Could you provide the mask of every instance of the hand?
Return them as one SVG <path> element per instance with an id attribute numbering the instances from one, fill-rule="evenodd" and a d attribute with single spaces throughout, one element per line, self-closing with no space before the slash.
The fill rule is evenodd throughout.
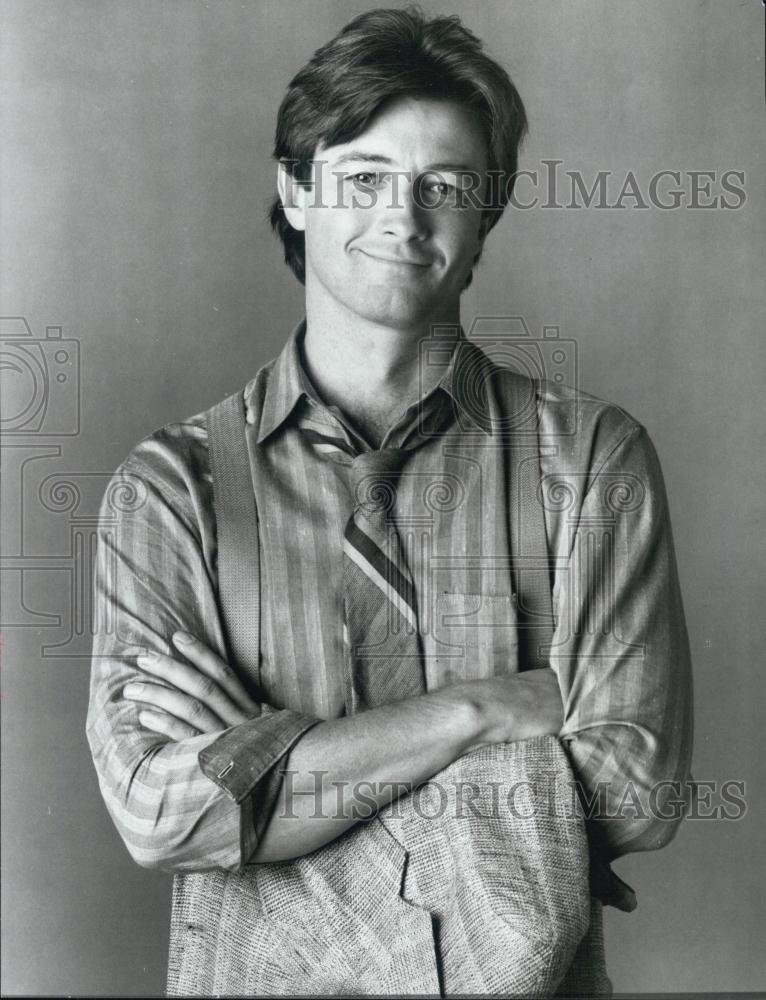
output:
<path id="1" fill-rule="evenodd" d="M 564 723 L 564 710 L 557 676 L 551 668 L 528 670 L 515 674 L 459 683 L 443 690 L 443 695 L 468 701 L 479 712 L 478 738 L 469 749 L 474 749 L 494 743 L 524 740 L 543 735 L 558 735 Z"/>
<path id="2" fill-rule="evenodd" d="M 139 712 L 139 720 L 144 727 L 177 741 L 205 733 L 216 732 L 258 716 L 261 712 L 260 706 L 249 696 L 242 683 L 228 664 L 204 644 L 185 633 L 174 633 L 173 642 L 190 663 L 174 659 L 170 656 L 155 653 L 139 656 L 136 661 L 141 668 L 158 679 L 159 683 L 132 681 L 122 691 L 127 699 L 151 706 Z"/>

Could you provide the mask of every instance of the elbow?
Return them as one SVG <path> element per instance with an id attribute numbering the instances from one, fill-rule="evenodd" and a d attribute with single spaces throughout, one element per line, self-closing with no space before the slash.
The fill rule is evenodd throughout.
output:
<path id="1" fill-rule="evenodd" d="M 116 801 L 114 797 L 104 794 L 104 800 L 115 827 L 128 853 L 134 862 L 141 867 L 150 870 L 172 872 L 178 870 L 178 851 L 175 845 L 177 838 L 160 820 L 162 812 L 160 803 L 144 803 L 141 809 L 135 808 L 135 804 L 129 801 Z"/>
<path id="2" fill-rule="evenodd" d="M 675 822 L 658 820 L 631 823 L 627 827 L 623 824 L 619 831 L 611 830 L 603 840 L 602 847 L 603 856 L 609 863 L 628 854 L 655 851 L 667 846 L 675 837 L 679 823 Z"/>
<path id="3" fill-rule="evenodd" d="M 133 802 L 130 809 L 124 808 L 111 814 L 119 834 L 132 860 L 141 868 L 173 874 L 200 872 L 221 868 L 234 871 L 241 865 L 239 846 L 222 842 L 215 829 L 197 817 L 191 818 L 174 812 L 159 789 L 149 802 L 142 803 L 139 807 Z"/>
<path id="4" fill-rule="evenodd" d="M 578 796 L 594 847 L 601 856 L 611 860 L 628 853 L 659 850 L 671 843 L 689 809 L 691 799 L 689 773 L 690 742 L 678 736 L 664 738 L 645 727 L 625 724 L 587 734 L 584 739 L 571 739 L 569 744 L 575 770 Z M 598 754 L 594 753 L 594 740 L 601 744 Z"/>
<path id="5" fill-rule="evenodd" d="M 163 807 L 163 791 L 160 784 L 154 787 L 150 783 L 138 780 L 138 774 L 146 763 L 146 756 L 131 768 L 115 767 L 106 754 L 93 754 L 102 798 L 116 830 L 131 858 L 142 868 L 164 871 L 173 870 L 173 843 L 178 835 L 168 827 L 167 811 Z"/>
<path id="6" fill-rule="evenodd" d="M 151 815 L 142 814 L 138 823 L 135 814 L 128 817 L 123 813 L 120 821 L 115 821 L 122 839 L 133 861 L 142 868 L 173 874 L 186 874 L 220 870 L 236 872 L 242 869 L 242 853 L 239 835 L 232 836 L 218 816 L 191 818 L 169 814 L 164 807 L 168 804 L 160 800 L 155 811 Z"/>
<path id="7" fill-rule="evenodd" d="M 194 855 L 199 853 L 199 845 L 195 846 L 195 840 L 182 817 L 173 814 L 161 787 L 151 788 L 144 784 L 135 787 L 129 782 L 122 787 L 112 785 L 99 773 L 102 797 L 114 825 L 129 855 L 136 864 L 145 869 L 173 873 L 194 870 L 205 870 L 216 865 L 207 864 L 207 858 Z"/>
<path id="8" fill-rule="evenodd" d="M 689 806 L 689 783 L 684 781 L 667 779 L 658 782 L 638 793 L 631 784 L 606 815 L 594 817 L 597 830 L 596 837 L 610 860 L 629 853 L 658 850 L 667 846 L 675 837 Z"/>
<path id="9" fill-rule="evenodd" d="M 180 853 L 160 844 L 149 847 L 139 847 L 125 840 L 125 844 L 132 859 L 142 868 L 174 875 L 204 872 L 222 868 L 233 871 L 238 870 L 238 866 L 216 864 L 204 857 L 191 857 L 186 853 Z"/>
<path id="10" fill-rule="evenodd" d="M 167 823 L 163 824 L 142 818 L 142 825 L 146 824 L 145 831 L 137 832 L 131 817 L 123 815 L 119 818 L 112 816 L 125 847 L 133 861 L 142 868 L 172 874 L 177 874 L 207 871 L 219 868 L 235 870 L 239 867 L 239 858 L 233 859 L 223 857 L 217 858 L 211 853 L 204 851 L 187 830 L 171 828 Z"/>
<path id="11" fill-rule="evenodd" d="M 674 838 L 677 832 L 681 819 L 667 819 L 651 817 L 647 819 L 635 820 L 622 824 L 616 835 L 610 838 L 610 855 L 611 859 L 630 853 L 653 851 L 666 847 Z"/>
<path id="12" fill-rule="evenodd" d="M 151 847 L 139 846 L 124 836 L 122 838 L 126 848 L 133 861 L 142 868 L 155 871 L 174 872 L 172 857 L 161 847 Z"/>
<path id="13" fill-rule="evenodd" d="M 176 874 L 223 869 L 236 872 L 242 865 L 243 842 L 247 840 L 241 807 L 220 793 L 207 778 L 184 766 L 173 768 L 173 760 L 164 756 L 162 743 L 142 747 L 141 752 L 131 759 L 120 758 L 113 744 L 93 754 L 100 788 L 107 810 L 131 858 L 142 868 Z"/>

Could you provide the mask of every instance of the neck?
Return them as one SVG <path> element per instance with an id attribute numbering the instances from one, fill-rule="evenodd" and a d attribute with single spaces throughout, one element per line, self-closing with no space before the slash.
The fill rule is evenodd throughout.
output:
<path id="1" fill-rule="evenodd" d="M 449 360 L 441 351 L 437 360 L 421 366 L 421 341 L 429 337 L 433 324 L 459 327 L 459 305 L 405 328 L 388 326 L 366 320 L 355 314 L 335 308 L 326 308 L 324 303 L 313 301 L 307 290 L 306 307 L 307 328 L 303 344 L 303 362 L 310 379 L 325 402 L 339 407 L 371 443 L 378 445 L 385 432 L 408 407 L 437 384 L 448 366 Z"/>

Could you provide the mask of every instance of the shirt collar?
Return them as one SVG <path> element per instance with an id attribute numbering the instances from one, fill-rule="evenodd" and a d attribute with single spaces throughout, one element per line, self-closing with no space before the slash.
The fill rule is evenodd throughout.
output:
<path id="1" fill-rule="evenodd" d="M 306 374 L 300 359 L 300 343 L 305 332 L 306 325 L 305 317 L 291 332 L 282 350 L 276 359 L 270 373 L 264 395 L 257 439 L 259 444 L 289 417 L 299 400 L 305 396 L 320 402 L 317 395 Z M 247 399 L 247 405 L 251 406 L 251 400 Z"/>
<path id="2" fill-rule="evenodd" d="M 478 346 L 467 338 L 461 326 L 458 331 L 448 367 L 439 383 L 440 387 L 451 396 L 459 412 L 459 419 L 480 429 L 491 437 L 493 423 L 489 409 L 488 395 L 489 377 L 496 366 Z"/>
<path id="3" fill-rule="evenodd" d="M 461 417 L 491 436 L 492 423 L 487 406 L 486 392 L 487 376 L 494 365 L 477 345 L 467 339 L 462 327 L 453 327 L 443 336 L 443 349 L 452 352 L 446 369 L 433 391 L 442 390 L 452 398 L 459 408 Z M 291 332 L 270 373 L 264 395 L 257 440 L 259 444 L 289 418 L 300 400 L 305 397 L 324 407 L 303 366 L 300 351 L 302 339 L 306 329 L 306 321 L 304 317 Z M 440 345 L 435 341 L 432 348 L 438 350 Z M 246 402 L 249 407 L 252 401 L 249 397 Z"/>

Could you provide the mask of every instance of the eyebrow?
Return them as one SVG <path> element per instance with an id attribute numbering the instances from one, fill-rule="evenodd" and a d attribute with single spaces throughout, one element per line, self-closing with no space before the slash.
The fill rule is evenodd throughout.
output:
<path id="1" fill-rule="evenodd" d="M 392 165 L 396 162 L 389 157 L 383 155 L 362 150 L 352 150 L 340 156 L 331 166 L 337 167 L 352 162 L 361 162 L 388 165 Z M 465 164 L 450 162 L 446 161 L 427 165 L 422 172 L 433 171 L 456 171 L 481 173 L 475 167 Z"/>
<path id="2" fill-rule="evenodd" d="M 382 164 L 391 165 L 395 162 L 391 158 L 378 154 L 362 151 L 364 150 L 352 150 L 344 154 L 334 161 L 333 165 L 338 166 L 346 163 L 360 161 L 371 163 L 377 163 Z"/>

